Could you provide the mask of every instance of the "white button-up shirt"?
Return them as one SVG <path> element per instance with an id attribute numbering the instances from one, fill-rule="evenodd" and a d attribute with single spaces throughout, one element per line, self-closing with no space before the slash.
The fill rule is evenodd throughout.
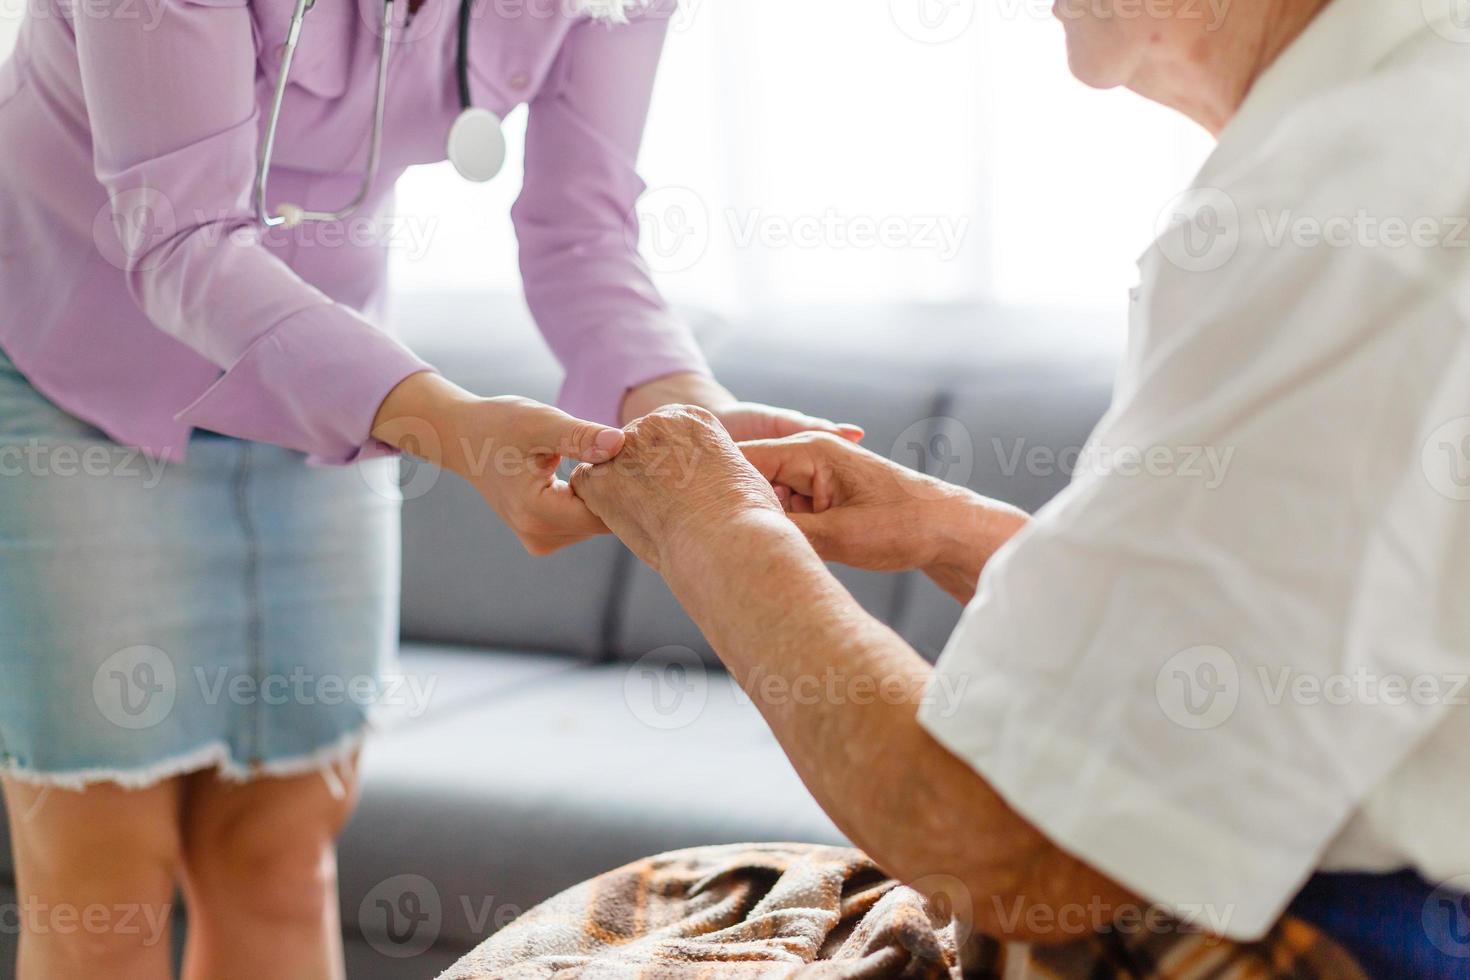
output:
<path id="1" fill-rule="evenodd" d="M 1193 188 L 1166 211 L 1163 234 L 1142 260 L 1129 348 L 1112 409 L 1089 442 L 1071 486 L 988 565 L 975 598 L 941 660 L 922 722 L 1057 844 L 1149 899 L 1234 938 L 1259 938 L 1314 871 L 1415 869 L 1429 881 L 1470 892 L 1470 249 L 1470 25 L 1428 0 L 1334 0 L 1256 85 Z"/>

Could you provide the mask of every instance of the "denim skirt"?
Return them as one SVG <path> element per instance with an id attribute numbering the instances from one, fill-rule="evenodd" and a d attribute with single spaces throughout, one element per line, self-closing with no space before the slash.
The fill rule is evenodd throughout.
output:
<path id="1" fill-rule="evenodd" d="M 399 495 L 395 460 L 381 458 L 338 469 L 308 466 L 303 455 L 283 448 L 196 432 L 184 462 L 165 463 L 110 441 L 101 431 L 65 413 L 36 391 L 7 358 L 0 354 L 0 772 L 15 779 L 73 787 L 105 781 L 135 788 L 190 771 L 215 769 L 239 779 L 322 769 L 353 754 L 380 703 L 397 650 Z"/>

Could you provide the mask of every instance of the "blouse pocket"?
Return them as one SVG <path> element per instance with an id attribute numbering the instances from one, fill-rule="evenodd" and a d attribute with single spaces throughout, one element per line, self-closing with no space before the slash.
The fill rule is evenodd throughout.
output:
<path id="1" fill-rule="evenodd" d="M 291 64 L 288 90 L 295 88 L 322 100 L 335 100 L 345 94 L 349 86 L 357 42 L 368 29 L 359 17 L 357 4 L 338 0 L 318 0 L 316 6 L 307 12 Z M 296 0 L 256 0 L 252 7 L 260 69 L 273 90 L 278 80 Z M 230 4 L 237 0 L 191 0 L 214 4 Z"/>
<path id="2" fill-rule="evenodd" d="M 504 116 L 512 109 L 534 97 L 546 81 L 571 22 L 562 17 L 525 18 L 526 22 L 512 22 L 488 13 L 473 23 L 469 40 L 469 65 L 474 103 Z"/>

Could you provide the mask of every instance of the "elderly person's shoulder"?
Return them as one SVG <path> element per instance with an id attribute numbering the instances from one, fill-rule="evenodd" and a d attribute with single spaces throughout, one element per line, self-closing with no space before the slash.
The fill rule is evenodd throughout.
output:
<path id="1" fill-rule="evenodd" d="M 1331 10 L 1256 83 L 1237 117 L 1222 134 L 1219 149 L 1202 174 L 1198 186 L 1238 212 L 1241 248 L 1294 249 L 1371 261 L 1384 260 L 1413 276 L 1470 273 L 1470 116 L 1463 94 L 1470 75 L 1470 29 L 1432 15 L 1433 0 L 1425 0 L 1423 12 L 1386 4 L 1366 16 L 1349 2 Z M 1351 27 L 1352 45 L 1341 42 Z"/>

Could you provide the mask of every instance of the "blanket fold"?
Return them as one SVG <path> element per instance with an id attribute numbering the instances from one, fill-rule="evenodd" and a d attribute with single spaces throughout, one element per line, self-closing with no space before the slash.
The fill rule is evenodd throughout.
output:
<path id="1" fill-rule="evenodd" d="M 1178 926 L 1106 930 L 1061 947 L 1035 948 L 967 934 L 950 913 L 950 903 L 927 900 L 919 892 L 888 879 L 863 853 L 851 849 L 797 844 L 751 844 L 695 848 L 650 857 L 577 885 L 530 911 L 464 958 L 440 980 L 541 980 L 545 978 L 709 980 L 745 978 L 811 980 L 960 980 L 964 978 L 1124 980 L 1285 980 L 1289 978 L 1366 980 L 1365 974 L 1335 943 L 1304 922 L 1287 917 L 1259 943 L 1237 944 Z"/>

